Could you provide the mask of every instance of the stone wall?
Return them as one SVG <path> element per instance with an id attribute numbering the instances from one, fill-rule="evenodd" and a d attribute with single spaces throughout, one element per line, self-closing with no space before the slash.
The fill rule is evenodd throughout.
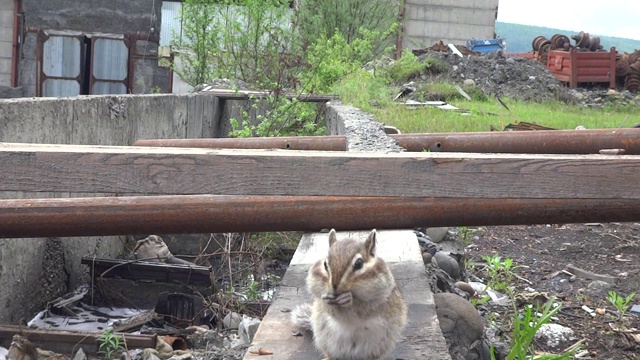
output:
<path id="1" fill-rule="evenodd" d="M 130 145 L 138 139 L 159 138 L 212 137 L 225 135 L 222 129 L 229 128 L 219 124 L 218 99 L 212 95 L 202 94 L 167 95 L 86 96 L 67 98 L 28 98 L 0 100 L 0 142 L 114 145 Z M 115 257 L 125 251 L 124 244 L 128 239 L 124 237 L 76 237 L 57 239 L 0 239 L 0 324 L 17 324 L 30 318 L 49 301 L 80 284 L 85 280 L 87 268 L 79 263 L 82 256 Z M 0 198 L 28 198 L 97 196 L 102 194 L 34 193 L 0 192 Z M 197 241 L 197 236 L 191 235 L 191 241 Z"/>

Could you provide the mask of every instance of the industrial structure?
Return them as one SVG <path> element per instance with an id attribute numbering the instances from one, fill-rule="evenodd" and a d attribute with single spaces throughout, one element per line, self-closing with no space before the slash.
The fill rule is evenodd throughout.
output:
<path id="1" fill-rule="evenodd" d="M 446 44 L 465 45 L 469 39 L 495 39 L 495 24 L 498 12 L 498 0 L 462 0 L 453 2 L 444 0 L 405 0 L 401 12 L 401 17 L 403 26 L 401 44 L 403 49 L 419 49 L 428 47 L 441 40 Z"/>

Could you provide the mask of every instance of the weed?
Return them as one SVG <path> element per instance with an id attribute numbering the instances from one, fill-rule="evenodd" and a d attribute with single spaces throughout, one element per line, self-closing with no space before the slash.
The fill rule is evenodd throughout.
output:
<path id="1" fill-rule="evenodd" d="M 121 352 L 124 351 L 123 343 L 123 339 L 121 336 L 114 334 L 111 329 L 106 329 L 103 333 L 97 340 L 99 344 L 98 353 L 103 355 L 106 360 L 116 359 Z"/>
<path id="2" fill-rule="evenodd" d="M 252 301 L 259 300 L 260 298 L 260 283 L 254 280 L 251 280 L 248 284 L 246 290 L 244 294 L 247 301 Z"/>
<path id="3" fill-rule="evenodd" d="M 400 83 L 408 81 L 419 76 L 430 66 L 429 63 L 419 61 L 417 57 L 408 50 L 406 50 L 402 53 L 401 58 L 385 69 L 385 72 L 392 82 L 396 83 Z"/>
<path id="4" fill-rule="evenodd" d="M 554 306 L 556 298 L 552 297 L 547 302 L 542 309 L 537 308 L 535 311 L 531 305 L 526 306 L 523 313 L 516 312 L 513 324 L 512 340 L 510 353 L 506 357 L 507 360 L 524 360 L 528 359 L 535 360 L 554 360 L 567 359 L 579 349 L 578 347 L 573 347 L 559 355 L 551 354 L 536 354 L 533 343 L 536 332 L 554 316 L 561 309 L 560 305 Z M 496 359 L 493 350 L 491 354 L 492 359 Z"/>
<path id="5" fill-rule="evenodd" d="M 513 260 L 509 258 L 503 259 L 498 255 L 495 254 L 491 256 L 482 256 L 483 260 L 487 263 L 487 286 L 499 291 L 508 291 L 510 282 L 514 276 L 513 270 L 516 268 L 513 263 Z"/>
<path id="6" fill-rule="evenodd" d="M 470 228 L 466 226 L 461 226 L 457 228 L 460 233 L 462 238 L 463 239 L 461 239 L 463 243 L 467 244 L 469 243 L 471 239 L 471 235 L 475 234 L 477 232 L 485 230 L 482 227 L 478 228 Z"/>
<path id="7" fill-rule="evenodd" d="M 480 298 L 471 298 L 470 301 L 473 306 L 476 307 L 479 305 L 483 304 L 491 300 L 491 298 L 490 297 L 485 295 L 484 297 Z"/>
<path id="8" fill-rule="evenodd" d="M 633 292 L 626 297 L 618 295 L 615 291 L 611 290 L 608 294 L 607 300 L 615 307 L 618 312 L 618 320 L 621 320 L 623 316 L 629 309 L 629 304 L 636 294 L 636 292 Z"/>

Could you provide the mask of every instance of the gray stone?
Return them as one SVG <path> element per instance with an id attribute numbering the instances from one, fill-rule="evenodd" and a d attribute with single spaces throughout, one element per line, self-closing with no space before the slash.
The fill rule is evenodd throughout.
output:
<path id="1" fill-rule="evenodd" d="M 79 348 L 74 357 L 73 356 L 73 360 L 85 360 L 87 359 L 87 355 L 84 352 L 82 348 Z"/>
<path id="2" fill-rule="evenodd" d="M 469 87 L 474 87 L 476 85 L 474 80 L 470 79 L 466 79 L 463 81 L 463 85 Z"/>
<path id="3" fill-rule="evenodd" d="M 426 229 L 425 234 L 430 238 L 432 242 L 436 243 L 440 243 L 444 240 L 448 233 L 448 227 L 431 227 Z"/>
<path id="4" fill-rule="evenodd" d="M 592 300 L 596 300 L 604 298 L 607 294 L 610 289 L 612 289 L 613 285 L 609 283 L 599 280 L 595 280 L 590 283 L 587 288 L 586 293 Z"/>
<path id="5" fill-rule="evenodd" d="M 238 327 L 238 332 L 241 338 L 245 344 L 251 344 L 260 324 L 260 319 L 244 316 Z"/>
<path id="6" fill-rule="evenodd" d="M 242 316 L 239 314 L 235 312 L 230 312 L 224 317 L 223 321 L 223 325 L 228 329 L 238 329 L 239 325 L 242 320 Z"/>
<path id="7" fill-rule="evenodd" d="M 434 299 L 436 311 L 440 326 L 442 332 L 449 345 L 449 350 L 450 354 L 453 359 L 484 359 L 483 342 L 484 325 L 481 317 L 476 309 L 470 302 L 459 296 L 451 293 L 439 293 L 434 295 Z"/>
<path id="8" fill-rule="evenodd" d="M 574 332 L 573 330 L 567 327 L 557 324 L 552 324 L 548 323 L 542 325 L 536 333 L 535 338 L 539 341 L 546 342 L 547 347 L 556 348 L 562 347 L 570 341 L 575 339 Z"/>
<path id="9" fill-rule="evenodd" d="M 436 266 L 445 271 L 452 279 L 457 280 L 460 276 L 460 272 L 459 265 L 456 260 L 447 254 L 440 251 L 435 254 L 431 260 L 431 263 Z"/>

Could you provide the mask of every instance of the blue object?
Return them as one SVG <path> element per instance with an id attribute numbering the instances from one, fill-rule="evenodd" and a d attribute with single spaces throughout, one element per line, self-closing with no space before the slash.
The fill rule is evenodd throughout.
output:
<path id="1" fill-rule="evenodd" d="M 504 50 L 506 43 L 504 39 L 500 38 L 496 39 L 492 39 L 476 40 L 477 39 L 468 40 L 466 47 L 470 50 L 477 52 L 484 53 L 488 53 L 500 50 Z"/>

